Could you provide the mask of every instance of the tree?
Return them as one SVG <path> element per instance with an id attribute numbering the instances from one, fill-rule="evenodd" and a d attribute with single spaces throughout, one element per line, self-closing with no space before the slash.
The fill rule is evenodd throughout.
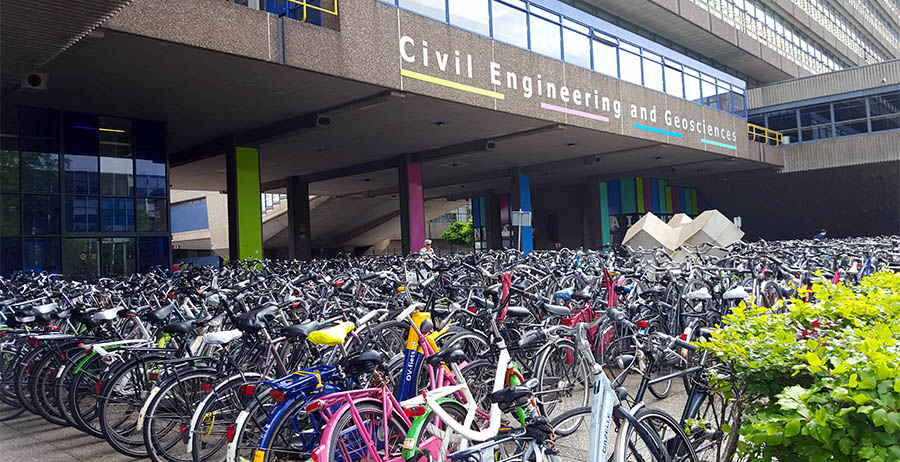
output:
<path id="1" fill-rule="evenodd" d="M 442 233 L 441 238 L 446 241 L 451 245 L 470 246 L 474 244 L 474 236 L 472 219 L 471 218 L 466 222 L 454 222 Z"/>

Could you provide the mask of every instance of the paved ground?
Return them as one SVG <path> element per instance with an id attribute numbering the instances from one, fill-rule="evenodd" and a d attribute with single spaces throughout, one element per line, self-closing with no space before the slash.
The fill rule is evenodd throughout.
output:
<path id="1" fill-rule="evenodd" d="M 0 462 L 79 462 L 83 461 L 104 462 L 136 461 L 114 451 L 104 440 L 91 437 L 71 428 L 63 428 L 49 423 L 41 417 L 26 413 L 17 419 L 7 422 L 0 423 Z M 567 461 L 586 461 L 588 442 L 587 426 L 583 425 L 580 431 L 558 443 L 563 459 Z M 661 408 L 675 416 L 680 416 L 685 400 L 685 394 L 679 381 L 674 381 L 671 395 L 663 401 L 659 401 L 647 392 L 647 406 Z M 636 384 L 629 383 L 629 389 L 636 390 Z"/>

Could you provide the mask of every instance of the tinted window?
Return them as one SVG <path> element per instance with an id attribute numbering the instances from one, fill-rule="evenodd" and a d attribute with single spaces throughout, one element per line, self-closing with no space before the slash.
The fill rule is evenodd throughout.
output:
<path id="1" fill-rule="evenodd" d="M 801 108 L 799 109 L 801 127 L 805 127 L 823 124 L 830 124 L 831 120 L 830 105 L 826 104 L 819 105 Z"/>
<path id="2" fill-rule="evenodd" d="M 51 153 L 22 152 L 21 157 L 21 173 L 22 179 L 21 188 L 23 192 L 51 193 L 55 193 L 59 191 L 59 180 L 58 176 L 59 168 L 59 154 Z"/>
<path id="3" fill-rule="evenodd" d="M 142 238 L 138 238 L 138 252 L 139 258 L 138 271 L 146 271 L 155 266 L 161 266 L 167 269 L 169 262 L 169 241 L 168 237 L 146 237 Z"/>
<path id="4" fill-rule="evenodd" d="M 733 98 L 734 110 L 733 112 L 739 116 L 743 116 L 745 113 L 745 99 L 744 95 L 736 93 L 732 93 Z"/>
<path id="5" fill-rule="evenodd" d="M 0 235 L 16 235 L 20 234 L 20 215 L 21 211 L 20 200 L 20 196 L 16 194 L 0 194 Z"/>
<path id="6" fill-rule="evenodd" d="M 821 126 L 810 129 L 801 129 L 801 141 L 807 142 L 808 141 L 812 141 L 830 138 L 832 134 L 831 125 L 824 125 L 826 126 Z"/>
<path id="7" fill-rule="evenodd" d="M 134 272 L 135 264 L 135 246 L 133 238 L 104 238 L 101 242 L 101 275 L 105 277 L 108 276 L 119 276 L 129 274 Z"/>
<path id="8" fill-rule="evenodd" d="M 95 197 L 77 196 L 66 196 L 65 201 L 66 225 L 66 230 L 70 232 L 95 232 L 99 230 L 99 226 L 98 199 Z"/>
<path id="9" fill-rule="evenodd" d="M 100 192 L 104 195 L 132 195 L 133 185 L 133 161 L 129 158 L 122 158 L 100 157 Z"/>
<path id="10" fill-rule="evenodd" d="M 19 192 L 19 154 L 17 150 L 0 150 L 0 191 L 15 192 Z"/>
<path id="11" fill-rule="evenodd" d="M 730 89 L 720 86 L 718 87 L 719 108 L 724 111 L 728 112 L 732 112 L 732 108 L 731 93 Z"/>
<path id="12" fill-rule="evenodd" d="M 99 131 L 99 150 L 101 156 L 114 157 L 124 157 L 131 158 L 133 153 L 132 146 L 132 124 L 130 119 L 126 119 L 107 117 L 98 117 Z"/>
<path id="13" fill-rule="evenodd" d="M 60 223 L 59 196 L 54 195 L 50 196 L 46 195 L 24 195 L 22 201 L 22 234 L 31 235 L 54 234 L 59 234 L 60 230 Z"/>
<path id="14" fill-rule="evenodd" d="M 489 35 L 490 31 L 489 22 L 489 13 L 488 0 L 449 0 L 450 23 L 465 29 L 485 35 Z"/>
<path id="15" fill-rule="evenodd" d="M 528 32 L 526 14 L 525 12 L 495 0 L 492 5 L 493 25 L 493 37 L 498 40 L 523 48 L 527 48 L 528 40 Z"/>
<path id="16" fill-rule="evenodd" d="M 57 140 L 58 134 L 58 115 L 56 111 L 43 109 L 22 107 L 20 111 L 19 116 L 19 121 L 21 132 L 21 150 L 29 152 L 50 153 L 58 153 L 59 149 Z"/>
<path id="17" fill-rule="evenodd" d="M 64 151 L 66 154 L 89 155 L 96 156 L 99 151 L 98 119 L 96 115 L 71 113 L 64 114 Z"/>
<path id="18" fill-rule="evenodd" d="M 99 239 L 91 238 L 68 238 L 63 240 L 63 268 L 64 274 L 68 277 L 84 279 L 88 279 L 97 277 L 99 272 L 100 252 L 100 244 Z"/>
<path id="19" fill-rule="evenodd" d="M 134 231 L 134 200 L 130 198 L 101 198 L 101 231 L 106 232 L 119 232 Z"/>
<path id="20" fill-rule="evenodd" d="M 618 78 L 618 58 L 617 47 L 604 41 L 594 39 L 593 44 L 594 70 L 607 75 Z"/>
<path id="21" fill-rule="evenodd" d="M 201 199 L 171 205 L 172 229 L 172 233 L 191 231 L 209 228 L 208 221 L 208 216 L 205 197 Z"/>
<path id="22" fill-rule="evenodd" d="M 561 38 L 559 25 L 532 13 L 530 20 L 531 44 L 531 50 L 536 52 L 553 58 L 560 59 L 561 50 L 560 43 Z M 532 12 L 541 10 L 532 6 Z"/>
<path id="23" fill-rule="evenodd" d="M 23 241 L 24 257 L 23 264 L 23 269 L 36 272 L 45 271 L 52 273 L 61 273 L 60 242 L 59 238 L 25 238 Z"/>
<path id="24" fill-rule="evenodd" d="M 894 93 L 890 93 L 883 95 L 874 96 L 870 98 L 870 106 L 871 116 L 876 117 L 874 116 L 900 113 L 900 92 L 896 92 Z"/>
<path id="25" fill-rule="evenodd" d="M 791 110 L 787 110 L 770 113 L 768 116 L 768 128 L 773 130 L 780 131 L 792 129 L 796 129 L 797 127 L 796 111 L 792 109 Z"/>
<path id="26" fill-rule="evenodd" d="M 137 231 L 142 232 L 164 232 L 168 230 L 167 220 L 166 199 L 142 199 L 136 199 L 137 203 Z"/>
<path id="27" fill-rule="evenodd" d="M 836 122 L 843 121 L 866 118 L 866 108 L 865 99 L 857 99 L 855 100 L 843 101 L 834 103 L 834 117 Z"/>
<path id="28" fill-rule="evenodd" d="M 64 192 L 68 193 L 83 194 L 98 194 L 99 190 L 99 181 L 98 158 L 95 156 L 73 155 L 65 155 L 63 158 L 64 182 Z"/>
<path id="29" fill-rule="evenodd" d="M 157 122 L 143 121 L 135 121 L 135 128 L 136 188 L 135 194 L 141 196 L 147 196 L 166 197 L 166 168 L 165 139 L 165 125 Z"/>
<path id="30" fill-rule="evenodd" d="M 0 237 L 0 274 L 7 275 L 17 270 L 22 269 L 22 242 L 21 238 L 15 237 Z"/>
<path id="31" fill-rule="evenodd" d="M 868 129 L 868 125 L 867 121 L 863 120 L 858 122 L 842 123 L 836 124 L 835 129 L 835 136 L 847 136 L 859 134 L 867 133 Z"/>
<path id="32" fill-rule="evenodd" d="M 900 129 L 900 117 L 890 117 L 892 118 L 873 119 L 871 122 L 873 132 L 889 130 Z"/>
<path id="33" fill-rule="evenodd" d="M 714 108 L 718 108 L 718 95 L 715 84 L 704 79 L 701 79 L 701 85 L 703 100 L 703 104 L 710 107 Z"/>
<path id="34" fill-rule="evenodd" d="M 429 17 L 442 21 L 446 21 L 445 0 L 399 0 L 399 6 Z"/>

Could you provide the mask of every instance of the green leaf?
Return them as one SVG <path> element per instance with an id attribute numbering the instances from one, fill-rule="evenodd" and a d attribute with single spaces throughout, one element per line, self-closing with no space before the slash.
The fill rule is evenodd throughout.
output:
<path id="1" fill-rule="evenodd" d="M 895 411 L 889 413 L 886 418 L 886 422 L 884 426 L 885 430 L 890 433 L 893 433 L 900 430 L 900 411 Z M 900 449 L 900 443 L 896 446 Z"/>
<path id="2" fill-rule="evenodd" d="M 798 420 L 793 420 L 788 422 L 784 430 L 784 437 L 792 437 L 800 433 L 801 426 L 801 422 Z"/>
<path id="3" fill-rule="evenodd" d="M 879 427 L 884 425 L 887 421 L 887 411 L 884 409 L 876 409 L 870 416 L 874 424 Z"/>
<path id="4" fill-rule="evenodd" d="M 865 394 L 861 393 L 854 395 L 852 399 L 857 403 L 855 404 L 861 405 L 871 401 L 871 397 Z"/>

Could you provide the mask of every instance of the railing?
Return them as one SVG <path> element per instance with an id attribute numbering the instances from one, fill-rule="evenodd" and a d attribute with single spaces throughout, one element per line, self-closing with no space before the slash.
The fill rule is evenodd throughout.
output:
<path id="1" fill-rule="evenodd" d="M 338 16 L 338 6 L 339 0 L 333 0 L 334 4 L 333 10 L 324 9 L 319 5 L 315 5 L 307 2 L 307 0 L 288 0 L 288 2 L 298 5 L 297 9 L 298 8 L 302 7 L 302 22 L 307 22 L 307 8 L 312 9 L 321 13 L 329 14 L 334 16 Z M 315 4 L 320 4 L 322 0 L 313 0 Z"/>
<path id="2" fill-rule="evenodd" d="M 748 136 L 749 140 L 774 146 L 778 146 L 782 144 L 783 138 L 783 134 L 779 132 L 757 125 L 748 122 L 747 127 Z"/>
<path id="3" fill-rule="evenodd" d="M 265 193 L 261 195 L 262 214 L 264 215 L 278 205 L 281 201 L 286 200 L 287 196 L 286 194 L 277 194 Z"/>
<path id="4" fill-rule="evenodd" d="M 229 2 L 293 19 L 312 24 L 322 26 L 322 14 L 326 14 L 334 16 L 338 16 L 338 6 L 339 0 L 228 0 Z M 323 3 L 333 3 L 333 9 L 322 8 Z"/>

